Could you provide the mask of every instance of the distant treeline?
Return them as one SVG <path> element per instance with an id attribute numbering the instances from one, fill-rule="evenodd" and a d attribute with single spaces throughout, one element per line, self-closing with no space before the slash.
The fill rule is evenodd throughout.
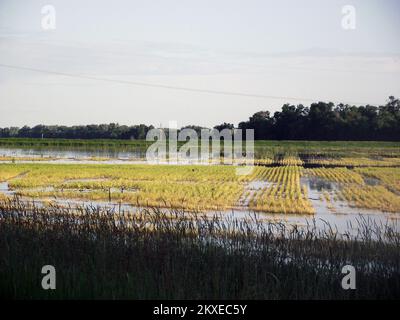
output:
<path id="1" fill-rule="evenodd" d="M 378 107 L 369 105 L 359 107 L 343 104 L 324 103 L 324 102 L 313 103 L 308 107 L 285 104 L 280 112 L 275 112 L 272 117 L 268 111 L 261 111 L 254 114 L 248 121 L 239 123 L 239 128 L 244 129 L 255 129 L 255 139 L 260 140 L 367 140 L 377 140 L 400 141 L 400 100 L 391 96 L 386 104 Z"/>
<path id="2" fill-rule="evenodd" d="M 92 125 L 70 126 L 53 126 L 39 125 L 32 127 L 25 126 L 21 128 L 13 127 L 0 129 L 0 137 L 5 138 L 49 138 L 72 139 L 146 139 L 147 132 L 154 127 L 141 124 L 141 125 L 128 126 L 113 123 L 109 124 Z"/>
<path id="3" fill-rule="evenodd" d="M 385 105 L 377 106 L 368 105 L 359 107 L 345 104 L 337 104 L 321 102 L 313 103 L 309 106 L 284 104 L 281 111 L 275 112 L 272 117 L 269 111 L 260 111 L 251 116 L 248 121 L 240 122 L 237 128 L 244 129 L 254 129 L 256 140 L 375 140 L 400 141 L 400 100 L 391 95 Z M 129 126 L 112 123 L 108 124 L 79 126 L 52 126 L 38 125 L 32 128 L 25 126 L 21 128 L 13 127 L 0 129 L 0 138 L 52 138 L 75 139 L 145 139 L 148 131 L 155 127 L 144 125 Z M 213 128 L 221 129 L 234 129 L 234 124 L 224 123 Z M 199 132 L 203 128 L 198 126 L 186 126 Z"/>

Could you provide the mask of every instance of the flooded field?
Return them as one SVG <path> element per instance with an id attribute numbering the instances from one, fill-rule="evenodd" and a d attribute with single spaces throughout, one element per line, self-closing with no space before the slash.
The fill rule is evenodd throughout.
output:
<path id="1" fill-rule="evenodd" d="M 140 149 L 128 151 L 117 149 L 107 148 L 101 149 L 79 148 L 74 149 L 64 148 L 14 148 L 0 147 L 0 163 L 3 162 L 17 161 L 22 162 L 33 162 L 38 161 L 64 163 L 73 163 L 77 161 L 83 161 L 86 163 L 94 163 L 98 162 L 111 163 L 121 163 L 143 161 L 146 152 Z"/>
<path id="2" fill-rule="evenodd" d="M 281 163 L 255 166 L 253 171 L 250 175 L 243 177 L 235 176 L 235 166 L 205 166 L 145 165 L 137 154 L 124 152 L 116 154 L 67 151 L 63 152 L 51 150 L 45 152 L 32 149 L 12 149 L 2 148 L 0 154 L 4 157 L 13 157 L 14 161 L 4 160 L 0 167 L 0 198 L 17 196 L 26 201 L 34 201 L 38 203 L 52 203 L 65 206 L 76 205 L 92 205 L 134 212 L 139 207 L 157 207 L 165 209 L 181 209 L 191 212 L 195 211 L 211 217 L 217 214 L 223 219 L 243 219 L 250 220 L 255 216 L 262 221 L 283 223 L 289 226 L 302 227 L 312 224 L 321 229 L 330 227 L 341 233 L 358 233 L 359 221 L 366 221 L 377 226 L 392 225 L 396 230 L 400 230 L 400 169 L 396 167 L 378 166 L 367 167 L 363 165 L 349 168 L 341 166 L 308 168 L 301 159 L 292 156 L 280 159 Z M 363 163 L 358 159 L 353 159 L 354 162 Z M 103 158 L 95 160 L 94 156 Z"/>
<path id="3" fill-rule="evenodd" d="M 164 284 L 173 279 L 180 287 L 195 288 L 190 297 L 198 297 L 198 288 L 217 279 L 226 279 L 223 285 L 228 296 L 243 284 L 249 289 L 240 297 L 265 299 L 266 289 L 270 298 L 291 297 L 293 283 L 306 284 L 303 291 L 314 296 L 348 298 L 348 292 L 341 289 L 340 282 L 331 286 L 341 273 L 341 266 L 350 264 L 357 269 L 357 292 L 361 298 L 375 295 L 381 297 L 398 297 L 399 287 L 400 181 L 400 149 L 393 147 L 367 147 L 346 149 L 337 145 L 321 148 L 297 152 L 290 148 L 258 149 L 252 170 L 246 175 L 238 175 L 238 165 L 202 165 L 150 164 L 144 161 L 141 154 L 127 149 L 87 148 L 2 148 L 0 152 L 0 245 L 1 256 L 0 267 L 12 282 L 2 285 L 11 295 L 23 296 L 25 291 L 15 292 L 15 288 L 24 288 L 26 279 L 31 279 L 31 288 L 41 281 L 26 273 L 33 265 L 42 266 L 44 262 L 56 265 L 61 275 L 70 277 L 63 283 L 72 283 L 73 290 L 57 288 L 61 296 L 80 297 L 75 288 L 92 288 L 101 283 L 103 287 L 96 296 L 100 297 L 111 286 L 124 289 L 123 297 L 131 297 L 136 290 L 138 298 L 143 298 L 143 288 L 149 285 L 147 279 L 154 279 L 151 297 L 159 296 L 160 274 Z M 212 284 L 204 293 L 208 299 L 215 288 Z M 254 288 L 258 288 L 259 295 L 254 296 Z M 201 279 L 191 286 L 193 279 Z"/>

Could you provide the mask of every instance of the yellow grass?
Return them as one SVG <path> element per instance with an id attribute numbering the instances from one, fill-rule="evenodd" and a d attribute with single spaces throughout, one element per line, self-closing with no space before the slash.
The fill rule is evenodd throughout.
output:
<path id="1" fill-rule="evenodd" d="M 23 196 L 38 198 L 57 198 L 95 200 L 104 200 L 121 201 L 135 205 L 146 206 L 183 208 L 190 210 L 222 210 L 234 207 L 244 190 L 244 182 L 252 177 L 237 176 L 233 166 L 184 166 L 162 165 L 44 165 L 36 164 L 24 167 L 30 170 L 22 177 L 9 180 L 9 186 Z M 11 170 L 9 165 L 0 165 L 0 171 L 6 180 L 23 170 Z"/>
<path id="2" fill-rule="evenodd" d="M 329 166 L 339 166 L 360 167 L 385 167 L 400 166 L 400 158 L 385 158 L 383 157 L 378 159 L 374 159 L 363 157 L 351 157 L 345 158 L 323 159 L 313 159 L 309 160 L 308 164 L 313 164 Z"/>
<path id="3" fill-rule="evenodd" d="M 308 191 L 305 185 L 301 185 L 300 179 L 303 174 L 312 175 L 340 184 L 344 189 L 337 194 L 342 199 L 357 207 L 394 212 L 400 212 L 400 186 L 400 168 L 385 168 L 381 167 L 348 169 L 344 168 L 321 168 L 305 169 L 297 164 L 278 167 L 254 166 L 252 173 L 244 176 L 237 175 L 236 166 L 220 165 L 199 166 L 191 165 L 111 165 L 99 164 L 95 165 L 81 164 L 0 164 L 0 181 L 8 181 L 10 188 L 23 196 L 44 199 L 78 199 L 92 201 L 105 201 L 120 202 L 142 206 L 178 208 L 189 210 L 226 210 L 234 208 L 249 209 L 262 212 L 281 213 L 311 214 L 315 212 L 307 196 Z M 264 187 L 255 191 L 248 188 L 249 183 L 253 181 L 269 183 Z M 379 186 L 367 186 L 364 182 L 363 176 L 374 178 L 380 181 Z M 321 193 L 322 199 L 329 203 L 336 200 L 336 196 L 326 193 Z M 288 163 L 298 163 L 298 158 L 288 157 L 282 160 Z M 249 203 L 247 207 L 242 203 Z"/>
<path id="4" fill-rule="evenodd" d="M 360 168 L 356 169 L 357 172 L 371 178 L 379 179 L 387 188 L 395 192 L 396 192 L 400 193 L 400 168 Z"/>
<path id="5" fill-rule="evenodd" d="M 362 185 L 364 184 L 364 180 L 360 174 L 352 170 L 345 168 L 316 168 L 312 169 L 307 169 L 307 174 L 317 176 L 324 179 L 335 182 L 342 183 L 354 183 Z"/>
<path id="6" fill-rule="evenodd" d="M 400 197 L 391 192 L 382 186 L 347 186 L 342 189 L 341 194 L 342 197 L 351 204 L 356 207 L 362 208 L 373 209 L 381 211 L 392 212 L 400 212 Z"/>
<path id="7" fill-rule="evenodd" d="M 262 180 L 275 183 L 272 185 L 264 188 L 254 194 L 250 200 L 249 207 L 254 210 L 275 213 L 299 213 L 310 214 L 314 213 L 314 209 L 307 198 L 307 187 L 300 185 L 300 179 L 302 172 L 302 168 L 297 166 L 288 166 L 284 167 L 277 167 L 265 168 L 259 177 Z"/>

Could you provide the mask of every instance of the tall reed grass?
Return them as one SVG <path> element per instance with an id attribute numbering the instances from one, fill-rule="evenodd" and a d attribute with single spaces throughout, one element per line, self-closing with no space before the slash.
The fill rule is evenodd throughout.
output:
<path id="1" fill-rule="evenodd" d="M 307 228 L 289 227 L 282 224 L 261 222 L 256 215 L 246 220 L 222 219 L 217 215 L 212 218 L 199 214 L 176 210 L 167 212 L 156 208 L 145 208 L 132 212 L 96 207 L 63 207 L 55 205 L 41 206 L 15 198 L 0 200 L 0 295 L 7 298 L 98 299 L 263 299 L 366 299 L 385 298 L 394 299 L 400 297 L 400 238 L 398 230 L 388 225 L 374 226 L 366 220 L 360 220 L 358 236 L 340 235 L 330 226 L 319 232 L 312 223 Z M 49 264 L 55 266 L 57 274 L 57 289 L 52 291 L 41 290 L 41 267 Z M 357 269 L 357 290 L 343 290 L 341 286 L 341 268 L 349 263 Z"/>

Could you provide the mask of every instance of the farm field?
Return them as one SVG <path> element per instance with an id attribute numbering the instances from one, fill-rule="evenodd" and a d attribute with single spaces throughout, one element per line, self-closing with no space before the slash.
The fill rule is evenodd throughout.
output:
<path id="1" fill-rule="evenodd" d="M 400 144 L 396 142 L 369 141 L 279 141 L 258 140 L 254 142 L 255 159 L 278 161 L 291 156 L 312 162 L 323 161 L 320 163 L 330 164 L 330 161 L 337 160 L 343 158 L 350 160 L 351 158 L 360 159 L 360 161 L 355 160 L 355 163 L 363 164 L 362 161 L 367 161 L 370 165 L 372 160 L 388 160 L 392 158 L 400 158 Z M 76 152 L 76 155 L 102 155 L 106 157 L 116 157 L 120 156 L 135 157 L 143 157 L 147 149 L 153 142 L 142 140 L 121 140 L 99 139 L 81 140 L 83 139 L 39 139 L 17 138 L 0 138 L 0 157 L 10 156 L 14 155 L 18 158 L 22 153 L 28 157 L 32 155 L 41 156 L 48 154 L 59 156 L 64 153 L 70 155 Z M 336 161 L 332 163 L 340 165 L 344 163 L 341 163 Z M 221 150 L 223 150 L 223 142 L 221 142 Z M 183 144 L 183 142 L 178 142 L 178 146 Z"/>
<path id="2" fill-rule="evenodd" d="M 78 205 L 121 206 L 129 211 L 138 208 L 156 208 L 206 214 L 220 213 L 224 216 L 230 213 L 243 218 L 255 213 L 267 220 L 302 226 L 315 219 L 321 228 L 327 222 L 337 226 L 341 232 L 346 232 L 349 221 L 356 222 L 360 217 L 370 219 L 375 223 L 383 224 L 388 221 L 398 223 L 400 217 L 400 148 L 398 143 L 362 142 L 330 142 L 256 141 L 256 158 L 249 175 L 238 175 L 236 171 L 240 166 L 219 164 L 199 165 L 147 164 L 134 153 L 123 151 L 123 159 L 118 158 L 121 153 L 105 153 L 95 154 L 74 149 L 46 148 L 32 154 L 32 149 L 0 148 L 0 200 L 16 196 L 25 201 L 38 201 L 48 205 Z M 30 139 L 17 141 L 24 144 Z M 94 146 L 98 146 L 99 141 L 92 142 Z M 54 145 L 58 140 L 50 140 Z M 28 150 L 27 154 L 20 150 Z"/>
<path id="3" fill-rule="evenodd" d="M 258 210 L 265 208 L 273 212 L 312 213 L 305 197 L 306 188 L 300 185 L 301 168 L 296 166 L 274 167 L 254 166 L 252 174 L 244 176 L 236 175 L 236 166 L 188 166 L 166 165 L 78 165 L 34 164 L 0 164 L 0 181 L 7 182 L 9 190 L 22 197 L 44 199 L 76 199 L 96 201 L 116 201 L 138 206 L 176 208 L 195 211 L 216 210 L 224 210 L 236 208 L 246 209 L 238 201 L 244 197 L 250 197 L 251 204 Z M 266 186 L 259 192 L 255 193 L 248 189 L 249 184 L 256 181 Z M 302 204 L 294 208 L 293 204 L 298 201 Z M 273 182 L 275 186 L 267 186 L 269 182 Z"/>
<path id="4" fill-rule="evenodd" d="M 259 150 L 249 175 L 237 175 L 238 165 L 188 165 L 132 163 L 124 159 L 137 159 L 137 154 L 123 151 L 96 153 L 66 149 L 25 149 L 1 148 L 0 157 L 0 253 L 4 258 L 0 262 L 0 269 L 5 276 L 0 281 L 0 295 L 17 298 L 82 298 L 143 299 L 156 298 L 175 299 L 212 298 L 243 299 L 287 299 L 310 298 L 333 299 L 398 297 L 400 290 L 399 266 L 400 173 L 398 144 L 379 144 L 375 146 L 362 143 L 352 149 L 340 148 L 338 143 L 316 144 L 320 149 L 291 142 L 277 143 L 276 149 L 268 150 L 266 141 Z M 37 289 L 38 275 L 29 271 L 37 269 L 50 259 L 64 277 L 54 294 Z M 357 284 L 360 289 L 350 293 L 340 288 L 338 266 L 350 263 L 357 268 Z"/>
<path id="5" fill-rule="evenodd" d="M 40 199 L 52 202 L 60 200 L 79 200 L 117 203 L 140 207 L 154 207 L 186 210 L 199 212 L 236 210 L 283 214 L 300 214 L 313 215 L 315 211 L 309 191 L 313 186 L 311 182 L 316 178 L 334 185 L 334 190 L 323 188 L 313 192 L 319 192 L 318 197 L 328 203 L 345 202 L 349 207 L 394 213 L 400 213 L 400 168 L 376 164 L 375 166 L 357 165 L 349 167 L 344 165 L 335 167 L 309 166 L 297 157 L 289 156 L 279 162 L 266 164 L 256 163 L 249 175 L 236 175 L 237 166 L 221 165 L 153 165 L 145 164 L 123 165 L 97 164 L 72 164 L 34 163 L 0 163 L 0 180 L 6 187 L 5 193 L 17 195 L 27 199 Z"/>
<path id="6" fill-rule="evenodd" d="M 235 175 L 236 166 L 220 165 L 148 165 L 143 160 L 143 152 L 150 142 L 139 140 L 75 140 L 53 139 L 15 139 L 0 139 L 0 180 L 3 184 L 2 196 L 15 194 L 28 199 L 39 199 L 53 202 L 58 200 L 106 202 L 120 203 L 140 207 L 153 207 L 199 211 L 218 211 L 237 210 L 276 214 L 298 214 L 313 215 L 321 209 L 334 212 L 335 202 L 347 205 L 344 210 L 352 208 L 365 209 L 396 214 L 400 211 L 400 144 L 395 142 L 355 142 L 281 141 L 255 141 L 255 160 L 251 174 L 244 176 Z M 315 188 L 315 178 L 333 184 L 327 188 Z M 126 164 L 131 160 L 137 164 Z"/>

